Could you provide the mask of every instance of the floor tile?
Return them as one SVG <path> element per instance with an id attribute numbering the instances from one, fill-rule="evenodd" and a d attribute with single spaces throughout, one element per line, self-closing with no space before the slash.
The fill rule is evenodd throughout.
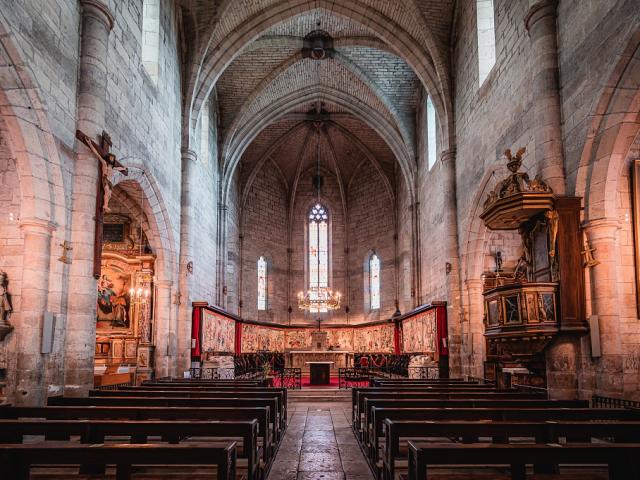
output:
<path id="1" fill-rule="evenodd" d="M 297 404 L 289 409 L 290 415 L 290 422 L 267 480 L 373 480 L 367 463 L 358 446 L 350 425 L 351 411 L 349 404 L 332 402 L 321 404 Z"/>

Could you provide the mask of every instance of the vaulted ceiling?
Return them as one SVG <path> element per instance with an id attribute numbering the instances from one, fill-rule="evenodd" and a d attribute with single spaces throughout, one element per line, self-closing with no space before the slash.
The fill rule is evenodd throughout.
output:
<path id="1" fill-rule="evenodd" d="M 447 109 L 445 95 L 449 85 L 442 67 L 447 61 L 454 0 L 406 0 L 394 2 L 375 0 L 346 0 L 339 2 L 324 0 L 243 0 L 195 1 L 189 2 L 194 28 L 191 40 L 202 56 L 197 75 L 191 82 L 192 105 L 196 110 L 204 92 L 215 92 L 218 106 L 219 136 L 224 175 L 228 178 L 237 165 L 241 165 L 241 184 L 250 183 L 256 171 L 267 161 L 275 163 L 288 187 L 292 188 L 299 172 L 315 164 L 316 145 L 319 140 L 322 164 L 341 176 L 343 184 L 347 186 L 364 161 L 380 172 L 389 186 L 395 185 L 396 163 L 403 156 L 405 171 L 416 156 L 416 116 L 423 100 L 423 84 L 427 86 L 443 115 Z M 304 37 L 317 30 L 325 32 L 332 38 L 333 49 L 327 59 L 317 60 L 303 55 Z M 323 113 L 324 126 L 320 131 L 314 126 L 312 113 L 320 108 Z M 427 51 L 420 71 L 418 49 Z M 224 42 L 238 51 L 223 51 Z"/>

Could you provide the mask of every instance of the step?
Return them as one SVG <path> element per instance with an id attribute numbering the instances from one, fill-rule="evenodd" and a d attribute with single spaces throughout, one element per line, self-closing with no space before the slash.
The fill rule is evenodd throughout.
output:
<path id="1" fill-rule="evenodd" d="M 291 402 L 296 402 L 298 403 L 303 402 L 307 403 L 316 402 L 351 402 L 351 394 L 350 390 L 326 389 L 312 388 L 304 389 L 300 390 L 288 390 L 288 400 Z"/>

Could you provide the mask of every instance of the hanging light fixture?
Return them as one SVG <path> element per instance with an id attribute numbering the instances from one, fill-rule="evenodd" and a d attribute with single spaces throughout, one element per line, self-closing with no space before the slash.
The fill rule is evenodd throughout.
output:
<path id="1" fill-rule="evenodd" d="M 320 286 L 318 281 L 314 286 L 310 287 L 306 294 L 301 291 L 298 295 L 298 305 L 299 309 L 315 312 L 322 312 L 340 309 L 341 300 L 342 296 L 340 292 L 335 292 L 327 287 Z M 310 214 L 310 220 L 319 222 L 327 220 L 327 215 L 321 205 L 321 188 L 322 184 L 320 172 L 320 134 L 323 123 L 320 119 L 321 115 L 321 103 L 319 99 L 316 105 L 316 114 L 318 118 L 314 123 L 317 133 L 316 158 L 316 175 L 314 181 L 317 192 L 317 201 L 316 205 Z"/>

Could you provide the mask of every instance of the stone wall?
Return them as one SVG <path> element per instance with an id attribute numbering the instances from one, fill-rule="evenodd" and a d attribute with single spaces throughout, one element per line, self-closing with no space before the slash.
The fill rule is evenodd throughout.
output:
<path id="1" fill-rule="evenodd" d="M 351 322 L 372 321 L 390 318 L 395 311 L 396 286 L 395 277 L 395 232 L 393 203 L 389 192 L 387 192 L 380 176 L 371 166 L 369 162 L 362 162 L 348 188 L 349 282 L 350 296 L 348 302 L 350 310 L 349 318 Z M 372 310 L 370 306 L 369 289 L 369 262 L 373 252 L 377 255 L 381 264 L 380 287 L 380 309 Z"/>
<path id="2" fill-rule="evenodd" d="M 242 212 L 242 316 L 246 318 L 267 321 L 285 322 L 288 318 L 288 241 L 288 191 L 275 165 L 269 159 L 263 165 L 247 193 Z M 262 255 L 267 261 L 267 311 L 258 311 L 257 292 L 258 283 L 257 274 L 257 261 Z"/>

